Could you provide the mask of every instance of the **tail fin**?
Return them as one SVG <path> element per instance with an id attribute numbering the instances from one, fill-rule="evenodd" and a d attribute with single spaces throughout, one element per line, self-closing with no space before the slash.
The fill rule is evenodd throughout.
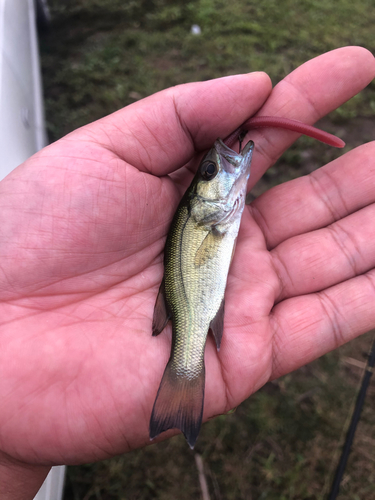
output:
<path id="1" fill-rule="evenodd" d="M 163 432 L 169 429 L 176 428 L 180 429 L 184 435 L 191 449 L 193 449 L 200 430 L 202 420 L 204 396 L 205 374 L 204 364 L 199 375 L 192 379 L 177 374 L 171 367 L 170 361 L 166 367 L 156 398 L 153 409 L 150 422 L 150 439 L 153 439 Z"/>

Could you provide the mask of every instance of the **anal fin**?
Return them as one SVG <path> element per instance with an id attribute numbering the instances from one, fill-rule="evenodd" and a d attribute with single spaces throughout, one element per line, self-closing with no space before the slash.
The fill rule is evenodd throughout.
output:
<path id="1" fill-rule="evenodd" d="M 221 341 L 223 333 L 224 321 L 224 315 L 225 301 L 224 296 L 223 298 L 218 311 L 216 315 L 210 324 L 210 328 L 214 336 L 218 352 L 220 349 Z"/>

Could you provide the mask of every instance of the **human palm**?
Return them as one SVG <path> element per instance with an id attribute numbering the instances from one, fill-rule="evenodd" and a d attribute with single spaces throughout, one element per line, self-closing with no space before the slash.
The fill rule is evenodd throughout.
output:
<path id="1" fill-rule="evenodd" d="M 218 137 L 224 137 L 260 109 L 261 114 L 286 116 L 311 124 L 361 90 L 374 77 L 375 67 L 371 54 L 361 48 L 348 48 L 330 52 L 298 68 L 272 91 L 267 75 L 256 73 L 177 87 L 153 96 L 72 133 L 29 159 L 0 184 L 1 261 L 0 400 L 0 448 L 6 456 L 31 464 L 79 463 L 101 459 L 147 444 L 150 412 L 170 350 L 170 326 L 156 338 L 150 337 L 154 303 L 163 272 L 162 255 L 167 229 L 182 193 L 190 181 L 197 158 Z M 273 188 L 244 210 L 236 251 L 228 279 L 224 333 L 220 354 L 210 338 L 206 348 L 206 391 L 204 419 L 231 409 L 269 380 L 303 365 L 374 326 L 374 241 L 372 224 L 375 198 L 374 143 L 360 147 L 307 177 Z M 264 130 L 250 134 L 256 145 L 250 188 L 297 136 L 286 131 Z"/>

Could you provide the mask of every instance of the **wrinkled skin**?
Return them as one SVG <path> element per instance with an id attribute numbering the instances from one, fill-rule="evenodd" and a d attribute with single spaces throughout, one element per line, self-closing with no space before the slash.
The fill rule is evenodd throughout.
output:
<path id="1" fill-rule="evenodd" d="M 170 329 L 153 339 L 150 334 L 155 298 L 163 274 L 162 254 L 169 223 L 202 151 L 210 147 L 218 136 L 223 138 L 260 109 L 264 115 L 278 115 L 313 123 L 360 91 L 375 75 L 374 57 L 363 48 L 343 48 L 321 56 L 299 67 L 273 89 L 266 74 L 254 73 L 176 87 L 147 98 L 76 131 L 33 156 L 0 183 L 0 295 L 1 299 L 0 362 L 0 478 L 11 492 L 11 481 L 19 485 L 6 498 L 31 498 L 51 464 L 92 462 L 148 444 L 149 415 L 170 350 Z M 369 142 L 309 175 L 272 189 L 245 208 L 226 293 L 225 326 L 221 350 L 218 354 L 211 338 L 206 347 L 206 394 L 204 420 L 226 411 L 240 403 L 269 380 L 296 369 L 375 326 L 374 289 L 375 242 L 373 224 L 375 216 L 375 144 Z M 250 188 L 298 136 L 281 130 L 263 129 L 250 134 L 256 145 L 249 184 Z"/>

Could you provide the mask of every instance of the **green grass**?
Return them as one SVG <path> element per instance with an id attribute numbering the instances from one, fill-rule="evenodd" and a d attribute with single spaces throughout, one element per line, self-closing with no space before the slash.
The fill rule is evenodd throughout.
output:
<path id="1" fill-rule="evenodd" d="M 41 48 L 48 130 L 51 140 L 56 140 L 70 131 L 161 89 L 181 83 L 258 70 L 266 71 L 275 83 L 306 60 L 339 46 L 361 45 L 375 52 L 375 11 L 372 0 L 306 0 L 264 0 L 260 1 L 234 0 L 175 0 L 49 0 L 54 22 L 52 31 L 41 38 Z M 295 372 L 267 385 L 242 404 L 233 414 L 219 417 L 204 425 L 195 451 L 191 452 L 182 437 L 97 464 L 69 468 L 64 500 L 90 500 L 197 499 L 201 496 L 194 453 L 202 455 L 212 500 L 250 499 L 283 500 L 320 499 L 330 481 L 335 455 L 361 376 L 361 370 L 344 361 L 348 356 L 363 360 L 371 337 L 365 336 Z M 342 486 L 340 500 L 375 498 L 374 455 L 375 432 L 372 408 L 375 402 L 375 388 L 372 384 Z M 350 148 L 374 138 L 375 86 L 373 82 L 366 90 L 323 120 L 321 126 L 329 131 L 340 133 Z M 338 152 L 302 137 L 266 174 L 253 191 L 258 194 L 272 186 L 311 171 L 333 158 Z M 198 24 L 203 32 L 199 37 L 190 33 L 191 24 Z"/>
<path id="2" fill-rule="evenodd" d="M 51 2 L 54 22 L 53 32 L 42 40 L 43 67 L 44 71 L 48 125 L 52 140 L 60 137 L 78 126 L 98 118 L 151 93 L 179 83 L 208 79 L 230 74 L 260 70 L 266 71 L 275 83 L 306 60 L 330 49 L 349 44 L 363 45 L 371 50 L 374 46 L 373 27 L 375 23 L 375 10 L 371 0 L 356 2 L 355 7 L 351 0 L 324 1 L 266 0 L 259 2 L 240 0 L 228 2 L 224 0 L 179 1 L 155 0 L 132 1 L 118 0 L 67 0 L 60 2 Z M 375 111 L 375 85 L 333 114 L 336 121 L 361 115 L 371 116 Z M 190 34 L 191 24 L 199 24 L 202 30 L 200 37 Z"/>

